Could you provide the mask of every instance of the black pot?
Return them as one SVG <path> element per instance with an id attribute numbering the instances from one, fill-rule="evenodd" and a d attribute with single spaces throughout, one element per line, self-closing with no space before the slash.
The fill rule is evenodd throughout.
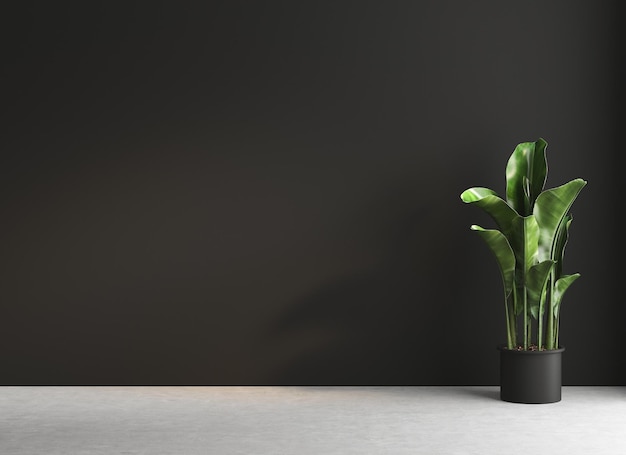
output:
<path id="1" fill-rule="evenodd" d="M 557 402 L 561 400 L 561 392 L 562 380 L 561 369 L 563 348 L 553 350 L 535 351 L 525 351 L 509 350 L 504 346 L 500 346 L 500 399 L 507 402 L 536 404 Z"/>

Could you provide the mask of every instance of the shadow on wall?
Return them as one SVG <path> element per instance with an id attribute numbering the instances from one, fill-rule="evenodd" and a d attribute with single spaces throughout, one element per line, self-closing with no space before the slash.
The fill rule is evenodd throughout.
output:
<path id="1" fill-rule="evenodd" d="M 465 236 L 459 235 L 466 227 L 458 218 L 458 209 L 463 210 L 455 187 L 428 196 L 421 206 L 389 222 L 384 253 L 374 267 L 327 282 L 290 304 L 271 329 L 268 336 L 287 361 L 275 367 L 269 381 L 273 384 L 311 385 L 405 385 L 454 384 L 461 369 L 471 368 L 471 363 L 449 362 L 451 353 L 472 335 L 471 311 L 463 301 L 472 277 L 462 271 L 465 260 L 459 257 L 470 255 Z"/>

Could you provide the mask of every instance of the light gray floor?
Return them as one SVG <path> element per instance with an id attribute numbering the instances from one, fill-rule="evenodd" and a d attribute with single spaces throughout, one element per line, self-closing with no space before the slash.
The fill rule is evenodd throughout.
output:
<path id="1" fill-rule="evenodd" d="M 536 405 L 510 404 L 498 400 L 498 387 L 0 387 L 0 455 L 158 454 L 273 454 L 397 454 L 458 455 L 463 454 L 497 455 L 626 454 L 626 387 L 563 387 L 563 401 L 554 404 Z"/>

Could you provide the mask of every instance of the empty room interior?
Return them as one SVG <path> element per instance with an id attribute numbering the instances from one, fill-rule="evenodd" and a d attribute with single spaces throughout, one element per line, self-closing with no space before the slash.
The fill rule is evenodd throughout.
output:
<path id="1" fill-rule="evenodd" d="M 626 356 L 622 339 L 626 325 L 622 225 L 626 114 L 626 9 L 620 1 L 483 2 L 445 1 L 243 1 L 131 2 L 28 2 L 4 8 L 2 176 L 2 251 L 0 255 L 0 455 L 181 454 L 454 454 L 626 454 Z"/>

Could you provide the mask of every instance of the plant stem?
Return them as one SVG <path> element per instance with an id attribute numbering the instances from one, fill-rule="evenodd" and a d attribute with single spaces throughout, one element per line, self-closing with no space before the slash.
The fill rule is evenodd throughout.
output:
<path id="1" fill-rule="evenodd" d="M 512 348 L 516 347 L 517 345 L 517 327 L 515 315 L 514 304 L 512 303 L 509 309 L 509 327 L 511 332 L 512 338 Z"/>
<path id="2" fill-rule="evenodd" d="M 541 295 L 538 316 L 538 349 L 541 350 L 543 342 L 543 323 L 544 315 L 543 317 L 545 306 L 545 288 Z"/>
<path id="3" fill-rule="evenodd" d="M 524 287 L 522 294 L 523 302 L 523 312 L 524 334 L 524 350 L 528 350 L 529 340 L 529 327 L 527 301 L 527 292 Z"/>
<path id="4" fill-rule="evenodd" d="M 517 344 L 516 338 L 516 320 L 515 320 L 513 295 L 507 297 L 505 293 L 505 315 L 506 319 L 507 339 L 507 345 L 508 349 L 514 349 Z"/>
<path id="5" fill-rule="evenodd" d="M 555 335 L 555 349 L 558 349 L 559 347 L 559 329 L 560 323 L 559 325 L 560 315 L 558 313 L 555 319 L 555 331 L 554 329 Z"/>
<path id="6" fill-rule="evenodd" d="M 550 278 L 547 297 L 549 297 L 547 308 L 547 318 L 546 322 L 547 326 L 546 341 L 546 349 L 554 349 L 555 339 L 555 324 L 553 311 L 552 307 L 554 292 L 554 272 L 551 272 L 551 276 Z"/>
<path id="7" fill-rule="evenodd" d="M 513 343 L 510 322 L 509 309 L 509 305 L 508 298 L 505 291 L 505 301 L 504 299 L 505 307 L 506 326 L 507 330 L 507 345 L 508 349 L 513 349 Z"/>

